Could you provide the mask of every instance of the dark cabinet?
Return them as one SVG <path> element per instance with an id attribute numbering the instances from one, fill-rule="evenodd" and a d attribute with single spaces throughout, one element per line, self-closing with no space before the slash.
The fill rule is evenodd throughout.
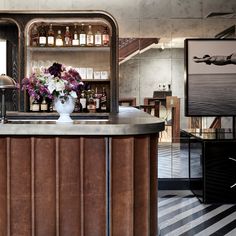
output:
<path id="1" fill-rule="evenodd" d="M 153 98 L 158 99 L 166 99 L 166 96 L 172 96 L 172 91 L 168 90 L 169 91 L 154 91 L 153 94 Z"/>
<path id="2" fill-rule="evenodd" d="M 204 193 L 204 197 L 206 202 L 222 202 L 229 203 L 236 202 L 236 186 L 234 187 L 235 182 L 236 184 L 236 141 L 216 141 L 212 142 L 204 142 L 204 155 L 203 153 L 204 160 L 204 182 L 205 186 Z"/>
<path id="3" fill-rule="evenodd" d="M 199 133 L 189 132 L 189 168 L 190 187 L 193 192 L 202 202 L 207 203 L 236 203 L 236 140 L 233 139 L 232 133 L 221 133 L 216 135 L 214 132 L 206 133 Z"/>

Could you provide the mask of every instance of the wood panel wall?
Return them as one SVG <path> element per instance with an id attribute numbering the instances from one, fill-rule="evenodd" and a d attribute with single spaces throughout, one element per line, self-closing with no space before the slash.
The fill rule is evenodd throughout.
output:
<path id="1" fill-rule="evenodd" d="M 0 137 L 0 236 L 96 236 L 103 236 L 107 235 L 118 236 L 143 236 L 156 235 L 157 203 L 157 181 L 156 164 L 157 146 L 156 137 L 143 136 L 131 137 L 127 136 L 110 138 L 98 137 L 52 137 L 48 136 L 38 137 Z"/>

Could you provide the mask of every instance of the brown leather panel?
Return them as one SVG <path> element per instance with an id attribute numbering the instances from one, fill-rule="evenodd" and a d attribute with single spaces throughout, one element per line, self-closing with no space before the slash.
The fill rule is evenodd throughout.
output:
<path id="1" fill-rule="evenodd" d="M 11 150 L 10 155 L 10 218 L 11 236 L 27 236 L 31 235 L 31 157 L 30 159 L 31 154 L 30 145 L 31 141 L 30 138 L 16 137 L 11 138 L 10 149 Z"/>
<path id="2" fill-rule="evenodd" d="M 106 139 L 101 137 L 39 137 L 22 137 L 0 138 L 0 236 L 7 236 L 10 228 L 9 236 L 48 235 L 60 235 L 65 236 L 69 235 L 82 236 L 106 236 L 106 190 Z M 150 140 L 148 136 L 124 137 L 119 136 L 111 138 L 111 236 L 123 236 L 156 235 L 157 229 L 157 136 L 153 135 Z M 10 201 L 7 200 L 7 192 L 8 174 L 10 182 Z M 10 171 L 7 175 L 7 157 L 9 157 Z M 7 221 L 8 206 L 10 206 L 9 225 Z"/>
<path id="3" fill-rule="evenodd" d="M 6 236 L 7 234 L 7 163 L 6 144 L 6 138 L 0 138 L 0 151 L 1 149 L 0 156 L 0 236 Z"/>
<path id="4" fill-rule="evenodd" d="M 118 137 L 116 138 L 112 138 L 112 161 L 112 194 L 111 198 L 112 202 L 112 224 L 111 228 L 113 236 L 133 236 L 133 225 L 134 203 L 133 199 L 134 195 L 134 186 L 133 171 L 134 151 L 133 152 L 134 145 L 134 139 L 131 137 Z"/>
<path id="5" fill-rule="evenodd" d="M 150 204 L 149 200 L 150 190 L 150 180 L 149 176 L 150 172 L 150 167 L 149 144 L 149 138 L 144 136 L 135 138 L 135 147 L 134 151 L 135 155 L 134 168 L 134 221 L 134 236 L 142 236 L 149 235 L 149 231 L 150 227 L 149 224 Z"/>
<path id="6" fill-rule="evenodd" d="M 49 235 L 56 235 L 56 157 L 55 138 L 43 138 L 37 137 L 39 138 L 35 138 L 34 153 L 35 158 L 34 161 L 35 164 L 34 169 L 35 186 L 34 187 L 35 191 L 34 196 L 35 194 L 35 229 L 36 235 Z"/>
<path id="7" fill-rule="evenodd" d="M 152 135 L 150 141 L 150 236 L 156 236 L 157 234 L 157 220 L 158 222 L 157 215 L 157 188 L 158 190 L 157 181 L 157 176 L 158 178 L 157 171 L 157 160 L 158 158 L 157 153 L 158 137 L 154 135 Z"/>
<path id="8" fill-rule="evenodd" d="M 60 189 L 60 222 L 60 236 L 79 236 L 81 231 L 81 210 L 80 203 L 81 199 L 80 190 L 81 185 L 80 184 L 80 138 L 59 138 L 59 171 L 60 179 L 59 183 Z"/>
<path id="9" fill-rule="evenodd" d="M 84 200 L 83 198 L 84 206 L 84 236 L 105 236 L 106 228 L 106 170 L 105 147 L 105 139 L 97 137 L 98 138 L 84 138 L 83 142 L 83 192 Z"/>

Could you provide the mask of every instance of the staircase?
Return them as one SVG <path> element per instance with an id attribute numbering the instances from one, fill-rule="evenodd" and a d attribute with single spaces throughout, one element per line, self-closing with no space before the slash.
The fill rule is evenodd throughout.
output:
<path id="1" fill-rule="evenodd" d="M 123 62 L 129 58 L 135 55 L 141 51 L 145 49 L 153 44 L 158 44 L 159 40 L 158 38 L 120 38 L 119 41 L 119 62 Z"/>

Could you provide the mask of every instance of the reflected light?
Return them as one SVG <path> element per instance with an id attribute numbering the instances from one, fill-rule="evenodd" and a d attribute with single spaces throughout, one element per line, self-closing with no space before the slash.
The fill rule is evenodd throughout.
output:
<path id="1" fill-rule="evenodd" d="M 6 74 L 6 40 L 0 39 L 0 53 L 1 57 L 0 64 L 0 74 Z"/>

